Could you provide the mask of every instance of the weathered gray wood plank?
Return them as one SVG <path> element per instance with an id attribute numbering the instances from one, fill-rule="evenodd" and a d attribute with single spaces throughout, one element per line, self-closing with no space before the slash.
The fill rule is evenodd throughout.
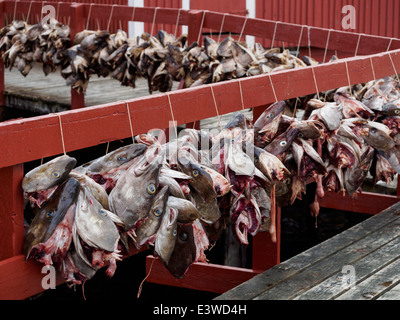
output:
<path id="1" fill-rule="evenodd" d="M 246 300 L 254 298 L 263 292 L 294 276 L 311 265 L 339 251 L 353 243 L 369 235 L 398 219 L 398 215 L 400 210 L 400 203 L 397 203 L 379 214 L 372 217 L 359 224 L 304 252 L 254 277 L 248 281 L 234 288 L 215 298 L 217 300 L 236 300 Z"/>
<path id="2" fill-rule="evenodd" d="M 377 299 L 378 300 L 400 300 L 400 284 L 397 284 L 397 285 L 393 287 L 388 291 L 386 292 Z"/>
<path id="3" fill-rule="evenodd" d="M 366 300 L 377 299 L 381 295 L 388 291 L 393 287 L 400 283 L 400 275 L 399 271 L 400 267 L 400 258 L 399 258 L 379 271 L 373 274 L 365 280 L 359 283 L 354 286 L 349 290 L 335 299 L 339 300 Z"/>
<path id="4" fill-rule="evenodd" d="M 358 260 L 366 256 L 372 251 L 376 250 L 396 238 L 400 233 L 400 221 L 398 218 L 396 221 L 373 233 L 346 247 L 332 255 L 326 257 L 320 260 L 309 267 L 296 274 L 296 276 L 281 282 L 272 288 L 258 295 L 255 300 L 284 300 L 293 299 L 299 294 L 323 281 L 334 274 L 342 270 L 344 266 L 353 264 Z M 380 232 L 381 229 L 385 232 Z"/>
<path id="5" fill-rule="evenodd" d="M 374 273 L 378 271 L 398 258 L 398 254 L 400 251 L 400 237 L 397 237 L 392 241 L 372 252 L 363 258 L 355 262 L 351 265 L 354 269 L 355 275 L 355 284 L 360 283 Z M 342 270 L 329 278 L 317 285 L 313 287 L 296 297 L 295 300 L 328 300 L 340 295 L 349 289 L 348 283 L 343 283 L 343 280 L 348 280 L 348 275 L 342 272 Z"/>

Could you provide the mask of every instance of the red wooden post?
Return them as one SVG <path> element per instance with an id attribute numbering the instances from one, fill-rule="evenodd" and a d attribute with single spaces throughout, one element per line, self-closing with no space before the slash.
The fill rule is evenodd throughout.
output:
<path id="1" fill-rule="evenodd" d="M 0 244 L 0 260 L 12 257 L 21 253 L 24 239 L 23 195 L 22 190 L 21 183 L 23 176 L 23 165 L 19 164 L 10 167 L 0 168 L 0 181 L 2 181 L 0 185 Z"/>
<path id="2" fill-rule="evenodd" d="M 84 5 L 76 3 L 71 3 L 71 18 L 70 31 L 71 43 L 73 43 L 74 38 L 77 33 L 84 30 Z M 85 106 L 85 102 L 84 93 L 79 93 L 74 89 L 71 88 L 71 109 L 76 109 L 81 108 Z"/>
<path id="3" fill-rule="evenodd" d="M 277 240 L 276 243 L 272 242 L 270 234 L 267 232 L 260 232 L 253 238 L 252 249 L 253 262 L 252 260 L 252 269 L 257 272 L 258 271 L 264 271 L 280 263 L 280 256 L 281 234 L 281 208 L 277 206 L 276 219 L 276 236 Z"/>

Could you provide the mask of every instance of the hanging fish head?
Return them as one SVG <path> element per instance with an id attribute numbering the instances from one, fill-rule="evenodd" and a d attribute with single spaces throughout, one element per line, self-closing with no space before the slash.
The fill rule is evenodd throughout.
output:
<path id="1" fill-rule="evenodd" d="M 22 180 L 22 187 L 26 197 L 29 198 L 38 200 L 37 204 L 40 206 L 41 202 L 47 199 L 48 194 L 44 194 L 51 189 L 56 187 L 66 180 L 70 172 L 76 166 L 76 159 L 68 156 L 69 155 L 63 155 L 37 167 L 27 173 Z"/>
<path id="2" fill-rule="evenodd" d="M 154 157 L 149 163 L 145 156 L 141 156 L 140 160 L 134 163 L 118 180 L 115 186 L 109 196 L 109 203 L 111 211 L 118 215 L 123 222 L 127 231 L 131 229 L 137 222 L 146 217 L 150 209 L 152 201 L 157 191 L 159 183 L 158 179 L 162 162 L 162 157 L 158 156 Z"/>
<path id="3" fill-rule="evenodd" d="M 164 264 L 168 264 L 170 258 L 175 246 L 177 234 L 177 223 L 178 213 L 176 209 L 167 206 L 158 231 L 157 234 L 154 246 L 155 253 L 158 255 Z"/>
<path id="4" fill-rule="evenodd" d="M 378 150 L 383 151 L 387 151 L 391 149 L 396 145 L 393 139 L 390 135 L 390 129 L 384 124 L 372 121 L 368 121 L 365 125 L 363 125 L 360 133 L 363 137 L 366 143 Z"/>
<path id="5" fill-rule="evenodd" d="M 168 207 L 176 209 L 178 212 L 178 222 L 181 223 L 190 223 L 199 218 L 200 218 L 200 214 L 198 210 L 194 204 L 190 201 L 182 198 L 178 198 L 173 196 L 170 196 L 169 195 L 167 205 L 168 203 Z"/>
<path id="6" fill-rule="evenodd" d="M 299 133 L 299 129 L 296 127 L 289 127 L 287 130 L 277 137 L 269 144 L 264 148 L 264 150 L 278 157 L 284 154 L 290 147 L 292 143 Z"/>
<path id="7" fill-rule="evenodd" d="M 135 159 L 144 153 L 147 147 L 143 144 L 134 144 L 128 145 L 117 149 L 91 162 L 87 165 L 83 165 L 87 175 L 102 186 L 109 193 L 115 185 L 119 177 L 128 169 Z"/>
<path id="8" fill-rule="evenodd" d="M 277 102 L 273 104 L 261 114 L 261 115 L 254 123 L 254 131 L 255 145 L 259 147 L 265 147 L 267 143 L 269 143 L 274 137 L 277 132 L 280 122 L 281 117 L 283 113 L 285 106 L 285 101 L 280 101 L 282 102 Z"/>
<path id="9" fill-rule="evenodd" d="M 182 278 L 186 272 L 189 266 L 195 261 L 196 255 L 196 248 L 192 224 L 178 224 L 177 229 L 177 233 L 175 245 L 168 262 L 166 265 L 166 267 L 173 276 L 177 278 Z"/>
<path id="10" fill-rule="evenodd" d="M 52 256 L 57 254 L 61 256 L 67 252 L 71 239 L 71 230 L 74 219 L 76 206 L 80 185 L 76 179 L 70 178 L 61 184 L 42 208 L 35 208 L 35 215 L 29 227 L 25 240 L 23 252 L 27 259 L 31 257 L 39 261 L 43 262 L 47 265 L 52 264 Z"/>
<path id="11" fill-rule="evenodd" d="M 137 227 L 134 233 L 130 233 L 128 230 L 128 235 L 130 235 L 134 241 L 137 248 L 139 248 L 145 244 L 153 242 L 161 223 L 163 217 L 165 213 L 166 209 L 167 200 L 169 199 L 169 186 L 163 186 L 153 199 L 153 201 L 149 211 L 148 215 L 141 225 Z"/>
<path id="12" fill-rule="evenodd" d="M 84 243 L 91 247 L 108 252 L 115 252 L 120 236 L 117 228 L 110 216 L 112 213 L 102 207 L 102 206 L 91 193 L 87 187 L 81 189 L 78 198 L 75 219 L 75 223 L 79 237 L 81 238 Z"/>
<path id="13" fill-rule="evenodd" d="M 179 157 L 177 163 L 180 170 L 187 175 L 192 177 L 192 178 L 189 184 L 194 189 L 206 199 L 217 196 L 215 191 L 213 180 L 209 173 L 205 170 L 203 166 L 194 162 L 187 158 L 183 157 Z"/>
<path id="14" fill-rule="evenodd" d="M 290 183 L 290 178 L 291 174 L 289 170 L 285 166 L 279 158 L 263 149 L 255 147 L 254 149 L 255 163 L 256 166 L 272 183 L 278 181 L 288 183 Z"/>

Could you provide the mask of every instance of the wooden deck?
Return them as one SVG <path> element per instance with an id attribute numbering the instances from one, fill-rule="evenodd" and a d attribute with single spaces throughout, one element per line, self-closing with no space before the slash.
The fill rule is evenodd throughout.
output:
<path id="1" fill-rule="evenodd" d="M 5 71 L 5 90 L 4 94 L 6 106 L 34 113 L 39 115 L 69 110 L 71 106 L 71 91 L 70 87 L 66 85 L 66 81 L 60 74 L 59 70 L 45 77 L 40 64 L 36 64 L 29 74 L 25 77 L 15 68 Z M 92 76 L 85 94 L 85 107 L 92 106 L 132 99 L 149 95 L 148 84 L 146 79 L 142 78 L 137 79 L 136 84 L 136 88 L 121 86 L 120 82 L 109 77 L 105 78 L 100 78 L 96 76 Z M 201 120 L 201 129 L 210 129 L 218 128 L 218 117 Z M 221 125 L 223 126 L 230 118 L 232 114 L 228 113 L 221 116 Z M 245 115 L 252 120 L 252 113 L 248 108 Z M 179 82 L 175 82 L 172 90 L 176 90 Z"/>
<path id="2" fill-rule="evenodd" d="M 345 300 L 400 300 L 400 202 L 396 204 L 378 214 L 347 230 L 300 254 L 291 258 L 217 297 L 216 300 Z"/>

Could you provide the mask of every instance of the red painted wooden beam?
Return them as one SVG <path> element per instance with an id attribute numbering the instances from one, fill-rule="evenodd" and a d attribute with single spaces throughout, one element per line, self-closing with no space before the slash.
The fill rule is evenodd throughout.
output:
<path id="1" fill-rule="evenodd" d="M 149 275 L 146 281 L 163 285 L 182 287 L 190 289 L 220 293 L 225 292 L 250 279 L 260 272 L 250 269 L 238 268 L 215 264 L 199 263 L 193 263 L 185 275 L 183 279 L 178 279 L 171 275 L 159 259 L 152 256 L 146 256 L 146 274 L 149 274 Z M 151 272 L 149 272 L 151 266 Z"/>
<path id="2" fill-rule="evenodd" d="M 346 194 L 344 197 L 340 194 L 333 192 L 326 192 L 326 196 L 321 199 L 320 204 L 321 207 L 345 211 L 369 214 L 373 215 L 377 214 L 385 209 L 400 201 L 399 197 L 389 195 L 366 192 L 357 195 L 355 199 Z"/>

